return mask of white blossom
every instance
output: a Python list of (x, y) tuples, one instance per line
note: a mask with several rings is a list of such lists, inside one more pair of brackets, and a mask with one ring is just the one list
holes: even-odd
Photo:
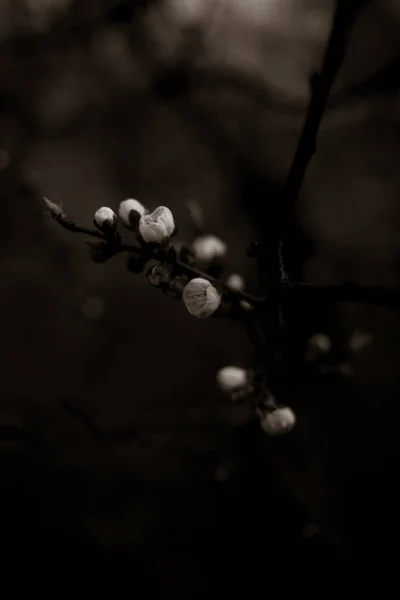
[(261, 427), (269, 436), (277, 436), (289, 432), (293, 428), (296, 423), (296, 418), (292, 409), (286, 406), (286, 407), (277, 408), (271, 412), (264, 413), (261, 419)]
[(111, 208), (104, 206), (97, 210), (94, 216), (94, 222), (98, 228), (102, 229), (105, 224), (109, 225), (110, 227), (115, 228), (117, 224), (117, 216)]
[(242, 368), (234, 366), (227, 366), (220, 369), (217, 374), (217, 382), (221, 390), (225, 392), (230, 392), (238, 389), (242, 387), (247, 384), (248, 375), (246, 370)]
[(183, 293), (183, 300), (190, 314), (198, 318), (206, 318), (212, 315), (218, 308), (221, 302), (221, 297), (217, 291), (208, 280), (201, 278), (193, 278), (185, 287)]
[(245, 287), (245, 281), (243, 277), (239, 274), (233, 273), (225, 280), (225, 284), (231, 289), (237, 291), (242, 291)]
[(148, 243), (162, 243), (168, 240), (172, 235), (175, 229), (175, 224), (173, 215), (169, 208), (162, 206), (160, 206), (153, 211), (153, 213), (147, 215), (143, 215), (140, 219), (139, 224), (139, 231), (144, 241)]
[(221, 239), (214, 235), (203, 235), (198, 237), (193, 241), (192, 248), (196, 258), (203, 262), (210, 262), (216, 259), (221, 258), (225, 256), (227, 250), (227, 246)]
[(120, 203), (119, 208), (119, 215), (122, 220), (126, 225), (130, 226), (130, 218), (131, 211), (134, 211), (140, 215), (140, 217), (144, 215), (146, 210), (144, 206), (138, 201), (134, 199), (126, 199)]

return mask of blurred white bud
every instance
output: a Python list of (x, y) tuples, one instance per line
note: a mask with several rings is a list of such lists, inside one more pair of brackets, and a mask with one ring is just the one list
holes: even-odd
[(221, 258), (225, 256), (227, 250), (227, 246), (221, 239), (214, 235), (203, 235), (198, 237), (193, 241), (192, 248), (194, 253), (197, 260), (204, 262), (210, 262), (216, 259)]
[(221, 297), (217, 291), (208, 280), (201, 278), (193, 278), (185, 287), (183, 293), (183, 300), (190, 314), (198, 318), (206, 318), (212, 315), (218, 308), (221, 302)]
[(339, 373), (345, 377), (350, 377), (354, 375), (354, 370), (351, 364), (349, 363), (342, 363), (339, 368)]
[(272, 436), (277, 436), (289, 432), (293, 428), (296, 423), (296, 418), (294, 413), (290, 407), (283, 407), (275, 409), (271, 412), (264, 413), (261, 419), (261, 426), (265, 433)]
[(367, 332), (360, 330), (355, 330), (352, 334), (348, 341), (348, 345), (350, 350), (355, 353), (359, 352), (373, 343), (373, 335)]
[(94, 221), (96, 225), (99, 229), (103, 229), (104, 225), (108, 225), (109, 227), (114, 228), (117, 226), (117, 216), (111, 208), (107, 207), (102, 207), (97, 210), (94, 216)]
[(319, 351), (325, 354), (329, 353), (332, 347), (332, 343), (331, 340), (326, 334), (322, 333), (316, 333), (310, 338), (310, 342), (312, 346), (316, 347)]
[(186, 204), (189, 214), (193, 224), (200, 230), (204, 225), (204, 220), (203, 211), (200, 205), (194, 200), (187, 200)]
[(227, 366), (220, 369), (217, 374), (217, 381), (218, 385), (222, 391), (226, 392), (230, 392), (238, 389), (246, 385), (248, 378), (248, 374), (246, 370), (242, 368), (234, 366)]
[(173, 215), (169, 208), (161, 206), (154, 210), (151, 214), (141, 216), (139, 223), (139, 231), (144, 241), (148, 243), (162, 243), (168, 240), (172, 235), (175, 229), (175, 224)]
[(245, 281), (243, 277), (239, 274), (232, 274), (225, 280), (225, 284), (231, 289), (236, 291), (240, 291), (244, 290), (245, 286)]
[(130, 216), (131, 212), (134, 211), (139, 214), (140, 217), (144, 215), (145, 211), (145, 207), (138, 201), (134, 199), (126, 199), (120, 203), (119, 208), (119, 215), (121, 219), (125, 224), (129, 226), (131, 225)]
[(254, 308), (250, 303), (245, 300), (241, 300), (240, 303), (240, 307), (245, 311), (250, 311), (254, 309)]

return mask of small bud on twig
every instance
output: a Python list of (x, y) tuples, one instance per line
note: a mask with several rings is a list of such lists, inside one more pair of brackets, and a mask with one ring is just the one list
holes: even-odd
[(223, 392), (231, 392), (237, 390), (242, 387), (246, 385), (248, 380), (248, 374), (246, 370), (242, 368), (234, 366), (227, 366), (220, 369), (217, 374), (217, 381), (218, 385)]
[(193, 241), (192, 248), (195, 255), (196, 259), (202, 262), (211, 262), (216, 259), (220, 259), (224, 257), (227, 251), (227, 246), (221, 239), (214, 235), (203, 235), (198, 237)]
[(287, 433), (293, 428), (296, 423), (296, 418), (292, 409), (286, 406), (286, 407), (277, 408), (271, 412), (267, 412), (262, 415), (260, 424), (264, 432), (271, 436), (276, 436)]
[(243, 291), (245, 287), (245, 281), (243, 277), (239, 274), (234, 273), (229, 276), (225, 281), (225, 285), (226, 285), (231, 289), (237, 291)]
[(206, 318), (212, 315), (218, 308), (221, 302), (221, 297), (216, 289), (208, 280), (201, 278), (193, 278), (185, 287), (183, 293), (183, 300), (190, 314), (198, 318)]
[(153, 266), (150, 271), (147, 275), (149, 282), (155, 287), (159, 287), (170, 282), (171, 281), (171, 277), (173, 266), (169, 264), (165, 263), (160, 263)]
[(241, 300), (239, 304), (242, 310), (246, 311), (247, 312), (252, 311), (254, 308), (250, 303), (245, 300)]
[(129, 227), (136, 225), (139, 220), (145, 213), (145, 207), (138, 201), (134, 199), (128, 199), (121, 202), (119, 206), (119, 215), (124, 224)]
[(42, 197), (46, 205), (49, 210), (52, 217), (56, 219), (59, 218), (65, 218), (66, 216), (61, 207), (61, 206), (52, 201), (46, 197)]
[(111, 208), (107, 207), (102, 207), (97, 210), (94, 216), (94, 223), (98, 228), (98, 229), (102, 231), (109, 232), (115, 231), (117, 224), (117, 216)]
[(170, 283), (168, 293), (172, 297), (178, 299), (182, 297), (184, 289), (188, 282), (188, 279), (186, 275), (179, 275), (174, 277), (173, 277)]
[(175, 230), (175, 224), (173, 215), (169, 208), (161, 206), (154, 210), (151, 214), (141, 216), (139, 223), (139, 230), (144, 242), (161, 244), (166, 242), (173, 234)]

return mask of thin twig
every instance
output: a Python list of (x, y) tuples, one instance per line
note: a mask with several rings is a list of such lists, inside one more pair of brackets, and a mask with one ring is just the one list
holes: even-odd
[(311, 77), (310, 84), (311, 96), (306, 117), (285, 184), (281, 206), (279, 207), (280, 215), (280, 221), (277, 225), (278, 240), (278, 257), (281, 281), (285, 284), (289, 278), (285, 270), (283, 252), (283, 238), (287, 224), (292, 214), (304, 180), (307, 168), (316, 150), (318, 132), (332, 87), (345, 56), (349, 37), (359, 11), (367, 4), (370, 0), (337, 0), (330, 36), (326, 49), (320, 74), (316, 73)]

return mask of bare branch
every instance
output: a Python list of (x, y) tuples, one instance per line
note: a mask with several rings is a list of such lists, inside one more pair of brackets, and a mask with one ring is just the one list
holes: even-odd
[(312, 75), (310, 84), (311, 90), (311, 97), (307, 114), (302, 131), (286, 181), (283, 197), (282, 215), (283, 219), (282, 226), (282, 233), (286, 221), (290, 216), (300, 191), (308, 165), (316, 150), (318, 132), (326, 106), (329, 94), (338, 72), (343, 62), (350, 34), (359, 12), (370, 0), (337, 0), (332, 27), (322, 66), (321, 73)]

